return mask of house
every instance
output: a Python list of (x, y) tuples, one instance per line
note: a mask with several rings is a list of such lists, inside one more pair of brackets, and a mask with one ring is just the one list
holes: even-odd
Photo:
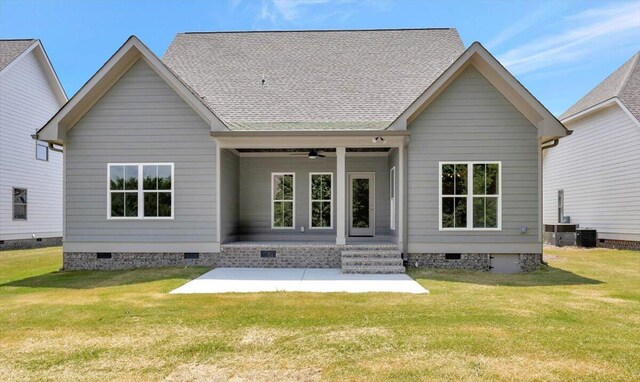
[(575, 133), (565, 139), (556, 147), (544, 152), (544, 224), (552, 224), (565, 221), (576, 224), (583, 228), (597, 229), (598, 246), (640, 249), (640, 51), (636, 54), (561, 115), (560, 120)]
[(31, 136), (49, 120), (68, 100), (40, 41), (35, 39), (20, 40), (0, 40), (0, 250), (61, 244), (62, 235), (62, 201), (63, 161), (61, 153), (49, 147), (48, 142), (32, 140)]
[(456, 29), (410, 29), (394, 30), (179, 33), (161, 60), (133, 35), (38, 133), (39, 139), (65, 147), (65, 200), (64, 269), (97, 269), (194, 264), (224, 267), (342, 267), (345, 272), (404, 272), (403, 259), (410, 265), (507, 271), (534, 270), (541, 262), (541, 151), (544, 145), (568, 134), (565, 127), (477, 42), (465, 49)]

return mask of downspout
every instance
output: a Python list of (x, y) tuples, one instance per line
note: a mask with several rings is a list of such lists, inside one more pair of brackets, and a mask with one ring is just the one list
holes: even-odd
[[(559, 144), (559, 137), (558, 139), (554, 139), (552, 144), (544, 146), (544, 144), (541, 148), (541, 151), (555, 147)], [(548, 141), (549, 142), (544, 142), (546, 143), (550, 142)]]
[[(548, 149), (558, 146), (560, 138), (556, 138), (556, 139), (542, 143), (541, 152), (543, 152)], [(542, 264), (546, 266), (549, 264), (544, 261), (544, 256), (541, 261)], [(571, 135), (573, 132), (573, 130), (567, 130), (567, 136)], [(552, 143), (548, 145), (544, 145), (550, 142), (552, 142)]]
[[(552, 148), (558, 146), (560, 138), (558, 138), (548, 141), (542, 143), (541, 151)], [(573, 130), (567, 130), (567, 136), (571, 135), (573, 132)], [(543, 146), (546, 144), (550, 142), (553, 142), (549, 145)]]
[(49, 149), (55, 152), (63, 153), (64, 152), (63, 149), (56, 148), (53, 143), (48, 143), (48, 145)]

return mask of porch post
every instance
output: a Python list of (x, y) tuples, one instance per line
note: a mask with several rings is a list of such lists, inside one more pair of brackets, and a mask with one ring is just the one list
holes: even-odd
[(336, 202), (336, 245), (342, 245), (346, 244), (346, 215), (345, 211), (346, 205), (346, 167), (345, 165), (346, 147), (337, 147), (336, 150), (337, 165), (336, 174), (336, 195), (337, 193)]
[(398, 148), (398, 162), (399, 166), (398, 173), (398, 184), (399, 188), (396, 194), (399, 199), (397, 215), (398, 213), (398, 246), (401, 253), (404, 253), (405, 225), (405, 205), (404, 207), (405, 199), (405, 155), (404, 138), (403, 141)]
[(218, 142), (216, 142), (216, 198), (216, 238), (218, 243), (220, 244), (222, 239), (221, 234), (221, 186), (221, 155), (222, 151)]

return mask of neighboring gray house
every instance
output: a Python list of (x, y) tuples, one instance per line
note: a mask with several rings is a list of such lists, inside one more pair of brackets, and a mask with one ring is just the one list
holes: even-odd
[(545, 152), (544, 161), (544, 224), (555, 224), (564, 218), (585, 228), (594, 228), (598, 231), (599, 245), (618, 248), (631, 248), (640, 249), (640, 51), (560, 116), (561, 121), (574, 132), (556, 147)]
[(63, 220), (62, 215), (62, 153), (50, 150), (46, 142), (33, 140), (31, 136), (57, 112), (67, 100), (65, 93), (39, 40), (28, 39), (24, 40), (0, 40), (0, 249), (20, 248), (46, 245), (61, 244)]
[(403, 272), (402, 257), (411, 265), (516, 271), (535, 269), (541, 262), (541, 152), (543, 145), (567, 135), (566, 129), (477, 42), (465, 49), (455, 29), (186, 33), (177, 35), (162, 60), (132, 36), (38, 134), (39, 139), (65, 146), (65, 198), (64, 269), (129, 267), (198, 264), (214, 266), (271, 267), (342, 267), (345, 272)]

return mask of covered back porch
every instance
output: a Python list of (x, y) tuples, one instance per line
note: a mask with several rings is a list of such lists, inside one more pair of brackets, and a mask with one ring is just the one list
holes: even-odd
[(340, 266), (342, 250), (368, 250), (401, 252), (403, 248), (404, 229), (403, 213), (405, 182), (405, 146), (408, 140), (406, 132), (281, 132), (234, 132), (213, 133), (218, 152), (218, 235), (223, 259), (228, 258), (228, 266), (248, 266), (249, 258), (259, 257), (258, 265), (280, 267), (331, 267)]

